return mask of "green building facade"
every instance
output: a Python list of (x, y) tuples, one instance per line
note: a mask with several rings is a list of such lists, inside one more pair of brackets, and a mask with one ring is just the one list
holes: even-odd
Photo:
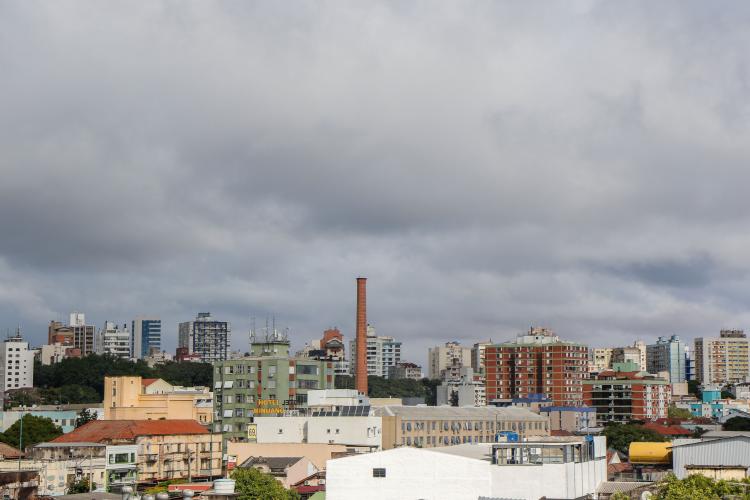
[(334, 370), (332, 362), (303, 358), (289, 358), (289, 342), (284, 339), (273, 339), (252, 344), (250, 356), (214, 363), (214, 432), (221, 432), (225, 441), (254, 442), (254, 416), (259, 415), (279, 415), (286, 411), (307, 406), (307, 391), (312, 390), (334, 388)]

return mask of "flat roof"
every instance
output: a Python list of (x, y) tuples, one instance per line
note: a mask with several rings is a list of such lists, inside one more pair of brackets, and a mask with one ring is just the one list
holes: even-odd
[(412, 419), (441, 419), (445, 420), (456, 419), (483, 419), (516, 420), (547, 421), (547, 417), (539, 415), (525, 408), (511, 407), (463, 407), (441, 406), (401, 406), (387, 405), (375, 409), (377, 416), (399, 416)]

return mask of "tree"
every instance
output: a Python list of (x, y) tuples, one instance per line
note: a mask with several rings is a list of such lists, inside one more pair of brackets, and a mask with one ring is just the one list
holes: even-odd
[(671, 405), (668, 410), (668, 416), (669, 418), (689, 420), (693, 418), (692, 413), (688, 410), (683, 408), (679, 408), (674, 405)]
[(238, 468), (233, 471), (231, 476), (235, 481), (235, 491), (238, 495), (238, 500), (296, 500), (300, 498), (298, 492), (287, 490), (272, 476), (253, 468)]
[(635, 441), (640, 442), (644, 441), (649, 442), (664, 442), (665, 438), (653, 430), (647, 429), (641, 425), (612, 423), (606, 426), (603, 431), (603, 435), (606, 436), (608, 447), (613, 448), (623, 453), (628, 454), (630, 443)]
[[(15, 447), (19, 448), (23, 445), (23, 448), (30, 447), (38, 443), (49, 441), (63, 434), (62, 429), (54, 424), (52, 420), (45, 417), (40, 417), (26, 414), (0, 435), (0, 441)], [(21, 420), (23, 423), (23, 442), (20, 443)]]
[(83, 478), (77, 481), (74, 481), (69, 484), (67, 494), (74, 494), (87, 493), (96, 489), (97, 488), (95, 481), (90, 487), (88, 478)]
[(750, 419), (742, 417), (732, 417), (725, 422), (723, 426), (723, 430), (728, 431), (750, 431)]
[(75, 426), (77, 428), (93, 420), (97, 420), (98, 414), (94, 411), (90, 411), (89, 409), (83, 408), (76, 419)]
[(701, 399), (702, 393), (701, 389), (700, 388), (700, 383), (696, 380), (691, 380), (689, 381), (688, 382), (688, 392), (696, 397), (696, 398)]
[[(652, 500), (717, 500), (726, 498), (732, 495), (738, 495), (738, 498), (749, 498), (746, 493), (742, 484), (735, 482), (729, 483), (722, 480), (716, 481), (699, 474), (693, 474), (681, 480), (670, 474), (665, 479), (660, 482), (654, 495)], [(747, 483), (747, 480), (742, 481)]]

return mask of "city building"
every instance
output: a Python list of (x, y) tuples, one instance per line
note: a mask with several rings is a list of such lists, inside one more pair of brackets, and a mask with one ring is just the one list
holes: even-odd
[(73, 337), (73, 346), (78, 349), (80, 349), (81, 354), (84, 356), (95, 353), (95, 331), (96, 329), (94, 325), (87, 325), (85, 319), (85, 313), (74, 312), (70, 314), (70, 321), (68, 326), (72, 329)]
[(537, 500), (541, 498), (569, 499), (594, 498), (598, 487), (607, 479), (606, 441), (604, 437), (544, 437), (518, 442), (482, 443), (423, 449), (404, 447), (328, 460), (326, 478), (326, 500), (415, 499), (462, 499), (507, 498)]
[[(194, 420), (174, 419), (164, 420), (94, 420), (41, 446), (45, 448), (69, 448), (86, 447), (96, 444), (119, 447), (111, 453), (108, 452), (107, 463), (120, 466), (111, 475), (134, 478), (138, 485), (152, 485), (159, 481), (205, 479), (221, 476), (222, 470), (222, 452), (220, 435), (210, 433), (208, 429)], [(120, 453), (127, 453), (127, 457), (112, 456)], [(85, 460), (78, 468), (85, 469)]]
[(196, 353), (200, 355), (202, 361), (212, 363), (227, 360), (230, 342), (231, 325), (227, 322), (215, 320), (209, 312), (198, 313), (195, 320), (179, 324), (179, 347), (188, 348), (188, 353)]
[(272, 476), (280, 482), (284, 488), (290, 489), (294, 484), (310, 476), (318, 471), (317, 467), (307, 458), (303, 456), (285, 457), (274, 457), (252, 456), (240, 464), (237, 468), (252, 468)]
[[(174, 356), (170, 353), (166, 351), (162, 351), (155, 347), (151, 347), (148, 355), (142, 358), (147, 365), (152, 368), (155, 366), (164, 364), (173, 360)], [(196, 359), (200, 362), (203, 362), (198, 355)]]
[(133, 359), (141, 359), (149, 355), (152, 348), (156, 348), (157, 350), (161, 350), (161, 319), (154, 317), (140, 316), (132, 321), (132, 327), (131, 350)]
[(647, 373), (657, 374), (661, 372), (669, 372), (669, 382), (673, 384), (686, 381), (686, 354), (685, 345), (676, 334), (669, 337), (659, 337), (656, 343), (647, 346)]
[(348, 375), (350, 368), (345, 355), (345, 346), (341, 332), (336, 328), (332, 328), (324, 331), (322, 338), (313, 340), (306, 345), (302, 350), (297, 352), (295, 356), (328, 361), (332, 361), (334, 366), (334, 373), (337, 375)]
[(638, 349), (640, 355), (639, 364), (639, 371), (647, 371), (647, 345), (644, 341), (640, 340), (636, 340), (633, 344), (634, 348)]
[(750, 372), (750, 352), (748, 340), (743, 330), (720, 330), (720, 337), (706, 337), (696, 338), (694, 342), (694, 354), (695, 378), (702, 384), (727, 384), (745, 382)]
[(589, 372), (600, 372), (611, 368), (612, 362), (613, 348), (606, 348), (595, 348), (591, 350), (591, 358)]
[(403, 446), (411, 446), (427, 448), (466, 443), (484, 443), (495, 442), (497, 436), (503, 433), (515, 433), (525, 436), (545, 436), (549, 434), (549, 421), (547, 417), (536, 414), (528, 410), (520, 408), (428, 406), (385, 406), (374, 409), (375, 415), (382, 417), (382, 449), (388, 449)]
[(586, 433), (597, 426), (596, 415), (596, 409), (587, 407), (572, 407), (550, 406), (545, 406), (539, 409), (539, 413), (548, 417), (550, 422), (550, 432), (563, 431), (573, 433)]
[(42, 345), (38, 350), (38, 354), (41, 364), (46, 365), (57, 363), (67, 358), (74, 358), (81, 357), (81, 351), (71, 345), (65, 345), (58, 343), (54, 344)]
[[(375, 328), (368, 324), (366, 332), (367, 374), (381, 377), (388, 378), (390, 367), (398, 364), (401, 360), (401, 342), (389, 336), (377, 336)], [(357, 355), (355, 341), (350, 341), (350, 373), (354, 376), (357, 360)]]
[(740, 399), (722, 398), (722, 386), (719, 384), (710, 384), (703, 386), (701, 393), (701, 401), (682, 401), (678, 403), (679, 407), (689, 409), (695, 417), (700, 417), (721, 420), (731, 413), (740, 412), (750, 412), (749, 400), (745, 399)]
[(640, 348), (632, 347), (616, 347), (612, 349), (611, 364), (618, 363), (634, 363), (638, 368), (636, 369), (640, 370), (641, 354)]
[(104, 414), (102, 408), (93, 404), (63, 404), (61, 405), (36, 405), (30, 408), (22, 407), (16, 407), (0, 412), (0, 432), (4, 432), (19, 420), (23, 415), (30, 415), (44, 418), (48, 418), (56, 425), (60, 427), (64, 433), (72, 431), (75, 427), (76, 420), (79, 416), (81, 411), (85, 409), (99, 418), (103, 418)]
[(301, 416), (257, 416), (249, 426), (249, 442), (266, 443), (300, 443), (339, 444), (344, 445), (359, 452), (368, 452), (381, 448), (382, 430), (382, 417), (370, 415), (370, 407), (360, 407), (348, 406), (325, 412), (311, 412), (307, 415)]
[(405, 379), (422, 380), (422, 367), (414, 363), (408, 362), (400, 362), (393, 366), (389, 367), (389, 373), (388, 378), (393, 379)]
[(51, 345), (58, 344), (69, 347), (74, 346), (74, 335), (73, 328), (58, 321), (50, 321), (48, 328), (48, 344)]
[(334, 388), (333, 362), (304, 358), (289, 358), (289, 341), (285, 335), (275, 331), (261, 339), (251, 338), (251, 355), (243, 358), (214, 363), (214, 432), (222, 432), (225, 440), (248, 442), (253, 429), (250, 425), (258, 415), (282, 415), (296, 411), (298, 407), (305, 407), (308, 403), (308, 391)]
[(632, 420), (654, 420), (667, 417), (667, 413), (671, 398), (671, 388), (668, 381), (646, 373), (638, 371), (638, 364), (630, 363), (623, 368), (630, 371), (616, 371), (617, 365), (614, 370), (606, 370), (595, 375), (590, 379), (583, 382), (585, 405), (596, 410), (597, 425), (604, 425), (610, 422), (628, 422)]
[(175, 354), (174, 359), (177, 362), (202, 362), (199, 354), (195, 353), (190, 353), (188, 347), (178, 347)]
[(542, 394), (559, 406), (581, 406), (583, 401), (583, 382), (588, 374), (588, 349), (586, 345), (560, 340), (559, 336), (544, 328), (532, 328), (526, 333), (518, 335), (516, 341), (488, 346), (485, 353), (486, 395), (489, 404), (495, 399), (504, 399), (526, 397), (535, 394)]
[(471, 366), (475, 373), (480, 375), (484, 375), (485, 359), (485, 351), (486, 347), (493, 344), (492, 340), (490, 339), (488, 340), (479, 342), (474, 344), (471, 350)]
[(15, 335), (4, 340), (0, 352), (0, 367), (2, 370), (2, 377), (0, 380), (0, 394), (12, 389), (32, 388), (34, 376), (34, 351), (29, 350), (29, 344), (21, 336), (20, 329), (17, 329)]
[[(487, 406), (486, 396), (485, 379), (480, 375), (474, 373), (471, 367), (461, 367), (458, 377), (449, 377), (445, 376), (440, 386), (436, 387), (436, 400), (437, 405), (447, 405), (463, 407), (466, 406)], [(444, 375), (447, 371), (448, 370), (444, 370)]]
[(182, 419), (189, 418), (206, 425), (212, 422), (213, 414), (213, 394), (206, 387), (187, 387), (173, 386), (161, 379), (143, 379), (137, 376), (104, 377), (104, 420), (141, 420)]
[(110, 321), (106, 321), (104, 326), (99, 333), (99, 341), (97, 345), (97, 353), (119, 357), (126, 358), (131, 358), (131, 335), (127, 328), (127, 325), (123, 324), (122, 327)]
[(447, 369), (455, 369), (457, 374), (459, 369), (464, 366), (472, 366), (472, 349), (468, 347), (463, 347), (458, 341), (446, 342), (445, 345), (428, 348), (428, 377), (431, 379), (443, 379), (442, 372)]

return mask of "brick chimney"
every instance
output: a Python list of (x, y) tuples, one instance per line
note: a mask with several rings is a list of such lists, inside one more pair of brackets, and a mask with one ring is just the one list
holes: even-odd
[(361, 393), (368, 395), (367, 364), (367, 329), (366, 306), (366, 278), (360, 277), (356, 279), (357, 285), (356, 325), (356, 359), (355, 382), (355, 388)]

